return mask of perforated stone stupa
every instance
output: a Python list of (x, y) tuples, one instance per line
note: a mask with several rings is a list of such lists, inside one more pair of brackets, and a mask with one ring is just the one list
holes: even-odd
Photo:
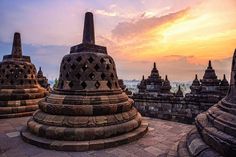
[(24, 116), (31, 115), (38, 107), (38, 101), (45, 97), (47, 92), (42, 88), (40, 86), (37, 81), (36, 76), (36, 70), (35, 66), (31, 62), (30, 56), (23, 56), (22, 53), (21, 40), (20, 33), (15, 33), (13, 41), (12, 51), (11, 55), (7, 55), (3, 56), (3, 60), (0, 63), (0, 118), (6, 118)]
[(25, 141), (38, 146), (50, 149), (69, 151), (83, 151), (111, 147), (130, 142), (142, 137), (147, 132), (148, 124), (142, 121), (142, 117), (133, 106), (133, 100), (126, 95), (119, 86), (114, 60), (107, 53), (106, 47), (95, 45), (94, 29), (93, 22), (93, 13), (87, 12), (85, 16), (83, 39), (83, 43), (72, 47), (69, 54), (63, 57), (61, 64), (58, 87), (54, 88), (50, 95), (39, 103), (39, 110), (37, 110), (27, 124), (27, 128), (21, 132), (22, 137)]
[(226, 96), (216, 104), (210, 108), (205, 112), (198, 115), (195, 122), (196, 128), (189, 133), (185, 136), (183, 138), (179, 143), (176, 156), (182, 157), (191, 156), (208, 157), (212, 156), (216, 157), (223, 156), (228, 157), (232, 157), (236, 156), (236, 78), (236, 50), (235, 50), (232, 63), (232, 69), (231, 74), (230, 87)]

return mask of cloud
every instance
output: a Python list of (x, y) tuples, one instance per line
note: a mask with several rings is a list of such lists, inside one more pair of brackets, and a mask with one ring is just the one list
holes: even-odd
[(118, 15), (118, 13), (116, 12), (109, 12), (105, 10), (95, 10), (95, 13), (99, 15), (109, 16), (113, 17)]
[[(192, 81), (197, 73), (200, 79), (202, 78), (206, 68), (208, 64), (208, 60), (206, 60), (204, 64), (196, 64), (189, 62), (195, 57), (191, 56), (164, 56), (153, 60), (152, 62), (144, 60), (140, 61), (124, 61), (120, 60), (116, 61), (116, 62), (118, 69), (118, 75), (122, 77), (122, 76), (126, 76), (125, 79), (131, 79), (135, 78), (137, 79), (141, 79), (142, 75), (145, 75), (145, 77), (149, 76), (153, 66), (153, 62), (156, 62), (160, 75), (161, 75), (163, 79), (165, 75), (168, 75), (169, 80), (172, 81)], [(223, 79), (223, 74), (227, 74), (226, 75), (229, 81), (231, 62), (232, 58), (230, 56), (229, 58), (225, 58), (220, 60), (212, 60), (212, 65), (215, 70), (217, 75), (219, 79)]]
[[(236, 43), (236, 23), (235, 0), (226, 0), (223, 4), (221, 0), (156, 0), (118, 1), (114, 0), (108, 1), (89, 1), (83, 0), (79, 1), (73, 0), (69, 2), (62, 0), (56, 2), (43, 0), (39, 2), (35, 1), (25, 3), (14, 0), (10, 1), (6, 0), (1, 0), (0, 5), (0, 15), (1, 19), (0, 28), (0, 40), (7, 43), (11, 42), (14, 31), (20, 31), (22, 35), (22, 39), (25, 55), (30, 55), (33, 62), (37, 66), (42, 66), (44, 72), (50, 79), (58, 77), (60, 62), (63, 56), (69, 53), (69, 47), (80, 42), (82, 33), (84, 16), (84, 11), (91, 11), (95, 13), (96, 43), (108, 47), (108, 54), (112, 56), (116, 62), (119, 76), (124, 79), (139, 79), (144, 74), (145, 76), (149, 75), (154, 61), (156, 61), (160, 72), (163, 77), (168, 73), (170, 80), (192, 80), (195, 73), (202, 75), (207, 65), (208, 59), (212, 59), (213, 66), (221, 79), (223, 73), (229, 74), (232, 54)], [(0, 42), (1, 53), (11, 51), (11, 43), (8, 47), (2, 46)]]
[(120, 22), (112, 31), (113, 36), (114, 36), (118, 38), (123, 38), (136, 36), (138, 34), (145, 33), (143, 32), (149, 31), (154, 28), (160, 27), (165, 24), (170, 23), (181, 18), (185, 15), (186, 15), (189, 9), (187, 8), (174, 13), (172, 13), (159, 17), (149, 17), (144, 15), (147, 13), (143, 13), (138, 20), (135, 20), (127, 22)]

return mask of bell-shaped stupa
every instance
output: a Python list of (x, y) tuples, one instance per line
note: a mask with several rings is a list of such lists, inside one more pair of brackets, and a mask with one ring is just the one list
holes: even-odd
[(40, 66), (37, 74), (37, 80), (40, 85), (48, 91), (50, 91), (50, 83), (49, 85), (48, 80), (43, 74), (43, 72)]
[(42, 98), (46, 96), (47, 92), (42, 88), (40, 86), (37, 81), (36, 74), (36, 70), (35, 66), (31, 62), (30, 56), (23, 56), (22, 53), (21, 40), (20, 33), (15, 33), (14, 36), (12, 50), (12, 54), (3, 56), (3, 60), (0, 63), (0, 118), (7, 118), (25, 116), (31, 115), (38, 107), (38, 103)]
[(54, 88), (50, 95), (40, 102), (39, 107), (27, 124), (27, 128), (21, 132), (22, 137), (25, 141), (38, 146), (50, 149), (69, 151), (82, 151), (107, 148), (130, 142), (142, 137), (146, 132), (148, 127), (147, 123), (143, 122), (140, 114), (133, 106), (133, 100), (126, 95), (119, 86), (114, 60), (107, 53), (106, 47), (95, 45), (93, 18), (92, 12), (86, 12), (85, 17), (83, 40), (82, 44), (71, 47), (70, 54), (63, 57), (60, 68), (60, 73), (58, 86)]
[(199, 114), (196, 118), (195, 125), (196, 123), (196, 128), (194, 129), (185, 136), (183, 138), (179, 143), (177, 150), (177, 156), (182, 157), (192, 156), (207, 157), (220, 157), (218, 156), (232, 157), (236, 156), (236, 83), (236, 76), (236, 50), (235, 50), (232, 63), (232, 67), (230, 85), (227, 95), (221, 100), (216, 104), (210, 108), (205, 112)]

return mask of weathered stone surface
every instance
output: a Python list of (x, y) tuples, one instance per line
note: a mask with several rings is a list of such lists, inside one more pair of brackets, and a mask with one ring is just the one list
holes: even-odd
[(220, 100), (225, 96), (229, 87), (229, 84), (224, 75), (223, 79), (221, 80), (218, 79), (213, 68), (212, 69), (211, 61), (209, 61), (209, 64), (202, 79), (199, 81), (196, 75), (191, 86), (191, 92), (183, 96), (180, 85), (176, 93), (171, 93), (170, 91), (171, 87), (167, 75), (165, 80), (162, 80), (159, 74), (155, 64), (150, 76), (146, 79), (143, 78), (139, 85), (138, 84), (139, 92), (133, 95), (132, 99), (133, 98), (135, 102), (135, 106), (142, 114), (142, 115), (159, 118), (175, 121), (186, 123), (194, 123), (195, 117), (200, 113), (205, 111)]
[[(132, 156), (141, 157), (152, 157), (161, 156), (165, 155), (172, 146), (186, 133), (193, 128), (193, 125), (189, 125), (167, 121), (158, 119), (154, 119), (145, 117), (142, 118), (149, 123), (149, 131), (140, 139), (131, 143), (119, 146), (115, 143), (110, 142), (105, 145), (106, 139), (99, 141), (92, 141), (90, 142), (92, 146), (91, 149), (96, 149), (95, 151), (77, 152), (65, 152), (61, 151), (59, 152), (52, 150), (48, 150), (37, 147), (24, 142), (18, 135), (19, 128), (23, 127), (30, 117), (21, 117), (23, 118), (0, 119), (0, 156), (14, 157), (16, 156), (39, 157), (95, 157), (100, 156), (109, 157), (113, 156), (114, 157)], [(80, 141), (81, 147), (76, 149), (80, 149), (88, 148), (88, 142), (84, 142)], [(113, 146), (117, 146), (112, 148), (103, 149), (106, 145)], [(69, 149), (66, 144), (62, 147)], [(45, 146), (47, 141), (44, 139)], [(10, 134), (14, 136), (9, 136), (8, 136)], [(14, 134), (18, 134), (15, 137)], [(100, 143), (104, 142), (104, 144)], [(96, 150), (101, 149), (103, 150)]]
[(83, 43), (79, 45), (72, 47), (70, 53), (64, 56), (61, 63), (59, 80), (57, 85), (46, 99), (40, 101), (38, 109), (27, 123), (27, 127), (21, 133), (22, 138), (27, 142), (45, 148), (50, 149), (70, 151), (82, 151), (107, 148), (130, 142), (140, 138), (148, 131), (148, 124), (142, 121), (142, 117), (133, 106), (133, 100), (129, 98), (119, 85), (114, 61), (111, 56), (107, 55), (106, 48), (95, 44), (93, 21), (93, 15), (89, 11), (85, 16)]
[[(236, 129), (236, 93), (235, 78), (236, 64), (235, 66), (236, 58), (236, 49), (233, 56), (231, 75), (230, 87), (228, 92), (226, 96), (216, 104), (210, 108), (205, 112), (202, 113), (197, 116), (195, 121), (196, 129), (192, 130), (186, 137), (183, 141), (184, 145), (183, 146), (186, 151), (184, 151), (188, 154), (187, 156), (192, 156), (207, 157), (212, 156), (216, 157), (220, 156), (231, 157), (236, 156), (236, 133), (235, 135)], [(177, 150), (178, 154), (177, 156), (186, 156), (185, 154), (182, 154), (180, 150)], [(180, 141), (178, 147), (181, 147), (181, 143)], [(213, 74), (210, 75), (214, 76)]]
[(24, 116), (31, 115), (38, 107), (38, 103), (42, 98), (46, 96), (47, 92), (42, 88), (40, 86), (37, 81), (36, 74), (36, 67), (32, 64), (29, 56), (23, 56), (22, 53), (20, 33), (15, 33), (14, 35), (12, 51), (11, 55), (7, 55), (3, 56), (3, 60), (0, 63), (0, 118), (8, 118)]

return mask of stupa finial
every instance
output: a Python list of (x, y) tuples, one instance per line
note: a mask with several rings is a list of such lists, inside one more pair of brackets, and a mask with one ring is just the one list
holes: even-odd
[(212, 68), (211, 61), (210, 59), (208, 63), (208, 68)]
[(156, 62), (154, 62), (154, 68), (156, 68)]
[(15, 58), (22, 58), (22, 53), (21, 38), (20, 33), (16, 32), (15, 32), (13, 41), (12, 50), (12, 57)]
[(93, 14), (90, 12), (86, 12), (85, 15), (84, 25), (83, 36), (83, 43), (91, 44), (95, 44), (95, 40), (94, 27)]

